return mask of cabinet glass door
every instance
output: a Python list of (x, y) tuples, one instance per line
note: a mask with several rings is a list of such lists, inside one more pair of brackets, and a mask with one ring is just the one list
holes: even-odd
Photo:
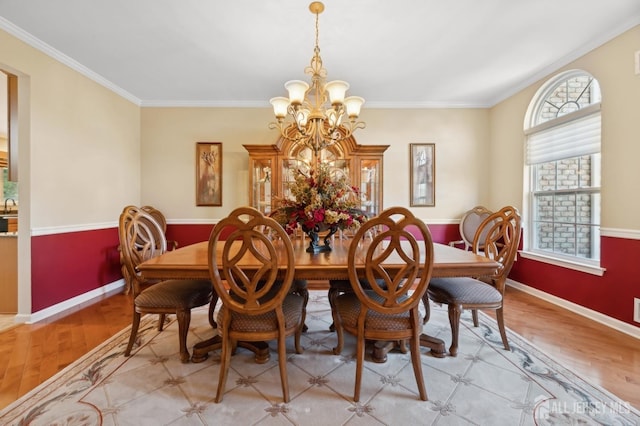
[(316, 161), (328, 165), (332, 175), (335, 179), (345, 177), (350, 181), (349, 161), (338, 157), (336, 152), (326, 149), (320, 151), (315, 159), (312, 150), (307, 147), (302, 147), (298, 150), (292, 150), (294, 158), (286, 158), (282, 160), (282, 168), (281, 172), (282, 182), (282, 194), (285, 199), (293, 199), (290, 189), (290, 185), (295, 179), (297, 175), (302, 174), (308, 177), (313, 167), (312, 166)]
[(272, 207), (272, 191), (273, 175), (272, 177), (273, 168), (272, 159), (268, 158), (254, 158), (251, 162), (251, 169), (250, 169), (252, 185), (251, 192), (251, 205), (265, 214), (271, 213)]
[(373, 217), (379, 214), (381, 205), (381, 180), (380, 159), (369, 159), (363, 158), (360, 163), (360, 188), (361, 208), (369, 217)]

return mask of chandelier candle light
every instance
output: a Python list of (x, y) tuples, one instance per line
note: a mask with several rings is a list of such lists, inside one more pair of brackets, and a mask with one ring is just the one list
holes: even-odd
[[(318, 43), (318, 15), (324, 11), (324, 4), (320, 2), (312, 2), (309, 6), (309, 10), (316, 15), (316, 32), (314, 53), (310, 65), (304, 72), (311, 75), (311, 87), (307, 82), (299, 80), (292, 80), (284, 83), (290, 97), (275, 97), (270, 100), (277, 122), (270, 123), (269, 127), (273, 129), (278, 128), (283, 138), (308, 146), (316, 155), (323, 149), (351, 136), (356, 129), (365, 127), (365, 122), (357, 121), (364, 99), (357, 96), (351, 96), (344, 98), (349, 87), (347, 82), (338, 80), (326, 82), (327, 71), (323, 66)], [(293, 123), (285, 120), (288, 115), (293, 119)], [(347, 116), (349, 120), (342, 120)]]

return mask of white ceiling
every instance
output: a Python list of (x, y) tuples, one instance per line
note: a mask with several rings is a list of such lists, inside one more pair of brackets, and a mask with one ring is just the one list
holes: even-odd
[[(484, 107), (493, 105), (544, 76), (634, 26), (640, 24), (640, 0), (324, 0), (326, 9), (320, 16), (320, 49), (329, 80), (342, 79), (351, 83), (349, 94), (364, 96), (367, 107)], [(267, 106), (269, 98), (286, 94), (282, 84), (288, 79), (310, 79), (303, 71), (313, 55), (315, 17), (308, 9), (309, 0), (0, 0), (0, 27), (143, 106)]]

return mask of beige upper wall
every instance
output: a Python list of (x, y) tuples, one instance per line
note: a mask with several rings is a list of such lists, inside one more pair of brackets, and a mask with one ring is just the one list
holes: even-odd
[[(142, 203), (152, 204), (163, 210), (169, 219), (193, 219), (210, 220), (222, 218), (235, 207), (248, 204), (248, 155), (242, 144), (274, 144), (280, 135), (267, 127), (273, 119), (271, 109), (203, 108), (142, 108)], [(436, 207), (412, 208), (418, 216), (430, 222), (447, 221), (457, 218), (467, 209), (477, 204), (487, 203), (490, 189), (483, 182), (488, 156), (488, 111), (481, 109), (420, 109), (398, 110), (371, 109), (363, 111), (361, 118), (367, 123), (367, 127), (355, 133), (357, 143), (367, 145), (391, 145), (384, 155), (384, 206), (400, 205), (409, 206), (409, 143), (436, 143)], [(195, 207), (195, 144), (199, 141), (223, 142), (223, 207)]]
[(140, 108), (136, 105), (5, 32), (0, 30), (0, 68), (18, 75), (20, 87), (19, 102), (29, 115), (21, 117), (20, 148), (20, 202), (29, 205), (31, 228), (93, 225), (116, 220), (123, 205), (140, 201)]
[(603, 228), (640, 230), (640, 198), (636, 196), (640, 173), (638, 162), (640, 155), (639, 131), (640, 113), (640, 75), (636, 75), (634, 67), (635, 52), (640, 50), (640, 25), (603, 45), (492, 108), (490, 115), (492, 168), (490, 178), (491, 193), (490, 204), (501, 205), (512, 199), (518, 199), (521, 207), (524, 157), (524, 119), (529, 104), (538, 89), (550, 78), (560, 72), (572, 69), (581, 69), (590, 73), (599, 81), (602, 94), (602, 211), (601, 222)]

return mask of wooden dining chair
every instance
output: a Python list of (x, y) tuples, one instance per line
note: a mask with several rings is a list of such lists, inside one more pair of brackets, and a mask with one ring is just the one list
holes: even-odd
[[(166, 234), (167, 224), (166, 219), (163, 213), (159, 210), (154, 207), (150, 206), (143, 206), (139, 208), (150, 214), (156, 221), (160, 226), (162, 232), (166, 240)], [(129, 275), (128, 269), (124, 263), (124, 260), (121, 247), (117, 247), (120, 253), (121, 268), (121, 272), (123, 276), (125, 283), (125, 295), (132, 291), (134, 278)], [(171, 250), (177, 249), (178, 245), (177, 241), (171, 241), (167, 240), (167, 248), (171, 247)]]
[(504, 291), (507, 277), (515, 260), (521, 235), (521, 219), (517, 209), (511, 206), (507, 206), (487, 216), (479, 226), (472, 244), (472, 251), (477, 254), (485, 256), (500, 263), (500, 267), (494, 275), (490, 276), (474, 278), (465, 277), (447, 278), (435, 278), (431, 280), (427, 292), (424, 297), (424, 304), (426, 309), (425, 322), (429, 317), (430, 310), (429, 299), (435, 303), (448, 305), (448, 312), (452, 335), (451, 345), (449, 349), (450, 355), (456, 356), (458, 352), (459, 324), (461, 314), (464, 309), (471, 309), (474, 327), (478, 326), (478, 309), (494, 309), (504, 348), (510, 350), (505, 328), (503, 313), (504, 303)]
[(167, 245), (161, 225), (148, 213), (135, 206), (126, 206), (120, 216), (119, 221), (119, 237), (124, 265), (128, 272), (129, 276), (133, 278), (133, 318), (130, 338), (124, 356), (129, 356), (136, 341), (141, 315), (146, 314), (159, 314), (158, 330), (162, 332), (167, 314), (175, 314), (178, 322), (180, 359), (184, 363), (189, 362), (190, 356), (186, 343), (191, 314), (191, 309), (211, 303), (213, 298), (213, 288), (210, 280), (178, 280), (148, 281), (142, 277), (137, 268), (139, 264), (154, 257), (158, 256), (166, 251)]
[[(222, 401), (232, 353), (235, 349), (238, 341), (251, 342), (277, 340), (279, 368), (284, 402), (290, 401), (287, 374), (286, 337), (295, 335), (295, 353), (302, 353), (300, 338), (304, 321), (304, 297), (291, 291), (295, 268), (293, 246), (284, 229), (273, 219), (265, 216), (259, 211), (251, 207), (241, 207), (234, 210), (215, 226), (210, 236), (208, 249), (209, 271), (214, 287), (222, 302), (217, 318), (218, 330), (222, 340), (222, 350), (216, 402)], [(218, 244), (223, 244), (221, 264), (218, 263), (216, 252)], [(226, 234), (226, 240), (220, 240)], [(269, 234), (277, 236), (273, 239)]]
[[(154, 207), (149, 205), (141, 206), (141, 209), (148, 213), (157, 221), (161, 228), (165, 239), (166, 239), (167, 223), (166, 217), (161, 211)], [(208, 316), (209, 322), (213, 328), (217, 327), (214, 317), (214, 313), (217, 300), (217, 296), (213, 293), (213, 300), (210, 304)], [(167, 250), (176, 250), (180, 244), (175, 240), (167, 240)]]
[(462, 245), (465, 250), (469, 250), (471, 247), (477, 230), (484, 219), (489, 216), (492, 212), (484, 206), (476, 206), (464, 213), (464, 214), (460, 220), (459, 231), (461, 238), (462, 239), (449, 242), (449, 246), (455, 246)]
[[(161, 211), (154, 207), (149, 205), (145, 205), (140, 208), (148, 213), (157, 221), (165, 235), (166, 240), (167, 223), (165, 215)], [(178, 242), (175, 240), (167, 240), (167, 245), (168, 249), (173, 250), (178, 249)]]
[[(427, 396), (422, 371), (420, 355), (420, 336), (423, 324), (419, 304), (428, 286), (433, 266), (433, 244), (430, 232), (425, 224), (404, 207), (393, 207), (386, 210), (360, 227), (350, 245), (348, 255), (348, 273), (353, 292), (347, 292), (336, 296), (334, 321), (338, 339), (334, 354), (340, 354), (343, 348), (343, 330), (357, 337), (354, 401), (359, 402), (364, 360), (365, 344), (367, 340), (410, 342), (411, 359), (420, 399), (426, 402)], [(381, 228), (364, 251), (362, 241), (371, 227)], [(385, 266), (384, 262), (391, 256), (397, 258), (396, 267)], [(365, 278), (370, 288), (363, 288), (361, 278)], [(418, 233), (420, 240), (416, 238), (409, 228)], [(357, 263), (358, 259), (364, 260), (364, 265)]]

